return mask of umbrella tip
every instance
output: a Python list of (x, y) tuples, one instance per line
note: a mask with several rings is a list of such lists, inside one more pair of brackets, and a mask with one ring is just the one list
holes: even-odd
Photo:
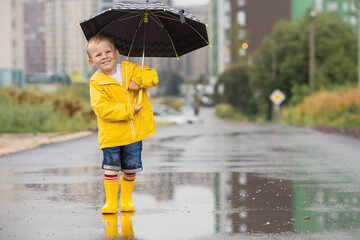
[(208, 24), (205, 24), (206, 27), (208, 27)]
[(113, 9), (111, 8), (107, 11), (111, 11)]
[(178, 54), (177, 53), (176, 55), (178, 62), (179, 60)]
[(81, 25), (80, 24), (80, 22), (75, 25), (77, 26)]

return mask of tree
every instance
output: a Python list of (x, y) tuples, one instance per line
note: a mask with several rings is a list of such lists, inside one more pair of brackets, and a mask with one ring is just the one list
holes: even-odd
[[(254, 70), (252, 76), (252, 83), (253, 89), (257, 89), (256, 96), (263, 110), (268, 109), (269, 102), (268, 97), (273, 90), (278, 88), (285, 93), (289, 100), (292, 95), (291, 89), (295, 86), (308, 85), (309, 43), (309, 19), (307, 15), (300, 21), (296, 23), (292, 23), (283, 20), (278, 22), (275, 26), (270, 37), (266, 38), (262, 44), (254, 59)], [(350, 25), (344, 22), (339, 16), (332, 14), (317, 14), (315, 22), (315, 36), (316, 52), (315, 89), (327, 88), (332, 85), (343, 84), (346, 82), (355, 83), (357, 74), (357, 39), (356, 34)]]
[(225, 102), (230, 104), (243, 113), (250, 115), (256, 113), (257, 109), (256, 104), (254, 101), (253, 92), (250, 86), (250, 67), (242, 63), (243, 64), (238, 64), (224, 71), (220, 76), (215, 88), (218, 89), (220, 85), (224, 85), (224, 91), (222, 95), (218, 96), (222, 102)]

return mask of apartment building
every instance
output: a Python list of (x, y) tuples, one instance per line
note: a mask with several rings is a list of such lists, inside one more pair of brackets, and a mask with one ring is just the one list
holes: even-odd
[(270, 34), (275, 24), (280, 20), (290, 20), (290, 8), (291, 0), (270, 0), (272, 1), (264, 0), (232, 0), (231, 3), (231, 23), (237, 22), (241, 28), (240, 35), (244, 35), (247, 31), (249, 35), (249, 40), (248, 47), (247, 51), (250, 53), (260, 47), (262, 41), (264, 37)]
[(2, 34), (1, 42), (0, 47), (0, 51), (3, 56), (0, 60), (0, 86), (10, 86), (14, 85), (20, 87), (24, 86), (25, 80), (25, 61), (24, 47), (23, 16), (23, 0), (19, 0), (15, 1), (11, 0), (0, 0), (0, 17), (1, 21), (0, 30)]
[(66, 1), (60, 0), (47, 0), (45, 6), (45, 27), (46, 31), (45, 35), (46, 67), (47, 73), (62, 73), (70, 75), (74, 72), (79, 71), (89, 71), (90, 67), (88, 63), (85, 49), (86, 41), (81, 29), (77, 24), (82, 20), (96, 12), (100, 2), (100, 0), (70, 0)]
[(232, 25), (236, 22), (239, 27), (238, 32), (241, 39), (248, 33), (248, 47), (246, 50), (242, 49), (240, 54), (244, 55), (255, 51), (261, 44), (263, 38), (271, 33), (272, 29), (276, 22), (282, 19), (289, 20), (290, 18), (290, 0), (274, 0), (270, 1), (266, 0), (212, 0), (212, 11), (213, 17), (212, 26), (214, 34), (212, 40), (215, 47), (212, 57), (213, 58), (212, 73), (213, 78), (215, 78), (224, 71), (226, 67), (234, 63), (235, 56), (231, 56), (230, 47), (230, 42), (229, 37)]

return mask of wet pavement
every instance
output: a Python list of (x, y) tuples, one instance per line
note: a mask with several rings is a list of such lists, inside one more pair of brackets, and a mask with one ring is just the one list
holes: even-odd
[(215, 118), (213, 109), (201, 109), (202, 123), (193, 125), (158, 127), (157, 134), (144, 142), (143, 159), (144, 171), (137, 176), (133, 197), (136, 210), (134, 215), (122, 214), (102, 216), (100, 211), (105, 199), (101, 166), (102, 154), (98, 147), (97, 134), (75, 140), (43, 146), (39, 148), (0, 157), (0, 239), (331, 239), (360, 239), (360, 139), (324, 133), (308, 129), (267, 124), (263, 125), (241, 124)]

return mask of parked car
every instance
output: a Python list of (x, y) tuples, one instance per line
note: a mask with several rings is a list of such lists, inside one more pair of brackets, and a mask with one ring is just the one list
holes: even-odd
[(189, 107), (182, 108), (180, 111), (174, 109), (166, 106), (164, 105), (154, 105), (152, 107), (154, 115), (155, 121), (158, 124), (172, 124), (181, 125), (198, 123), (199, 121), (198, 117), (195, 116), (193, 111), (194, 110)]

